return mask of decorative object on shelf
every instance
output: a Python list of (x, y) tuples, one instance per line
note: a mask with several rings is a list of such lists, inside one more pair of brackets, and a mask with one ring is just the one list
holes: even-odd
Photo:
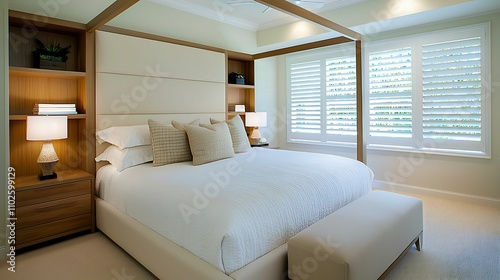
[(231, 72), (228, 77), (228, 83), (233, 84), (240, 84), (244, 85), (245, 83), (245, 78), (243, 74), (235, 72)]
[(37, 161), (41, 168), (42, 172), (39, 176), (39, 180), (43, 180), (57, 178), (57, 174), (53, 171), (56, 164), (58, 163), (59, 159), (55, 151), (51, 140), (66, 139), (67, 137), (67, 116), (27, 116), (27, 140), (36, 141), (44, 141), (40, 154)]
[(76, 104), (35, 104), (33, 108), (33, 114), (36, 115), (66, 115), (77, 114), (76, 108)]
[(258, 129), (258, 127), (266, 127), (267, 125), (267, 113), (265, 112), (254, 112), (250, 113), (246, 113), (245, 116), (245, 126), (248, 127), (253, 127), (252, 133), (250, 134), (249, 139), (251, 145), (261, 144), (263, 139)]
[(235, 112), (245, 112), (245, 105), (235, 105)]
[(239, 105), (233, 104), (229, 104), (228, 107), (228, 112), (237, 112), (237, 113), (241, 112), (245, 112), (246, 108), (245, 110), (245, 105)]
[(66, 70), (66, 62), (68, 58), (67, 56), (70, 52), (69, 51), (70, 46), (65, 47), (61, 47), (59, 43), (55, 42), (51, 42), (47, 45), (38, 39), (35, 40), (37, 47), (36, 51), (33, 52), (34, 57), (34, 61), (35, 67), (39, 68), (57, 70)]

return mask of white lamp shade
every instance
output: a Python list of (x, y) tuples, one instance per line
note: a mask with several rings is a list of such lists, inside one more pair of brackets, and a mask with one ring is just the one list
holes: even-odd
[(245, 116), (245, 125), (248, 127), (266, 127), (267, 125), (267, 113), (265, 112), (256, 112), (254, 113), (246, 113)]
[(27, 116), (27, 140), (40, 141), (44, 141), (62, 139), (67, 139), (67, 116)]

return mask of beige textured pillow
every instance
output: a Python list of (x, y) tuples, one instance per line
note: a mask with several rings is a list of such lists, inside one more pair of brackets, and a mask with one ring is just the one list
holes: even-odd
[[(174, 163), (187, 161), (191, 161), (192, 157), (186, 132), (175, 128), (174, 127), (165, 125), (152, 120), (148, 120), (150, 131), (153, 153), (153, 166), (159, 166)], [(198, 124), (198, 121), (194, 121), (193, 124)]]
[(200, 123), (200, 119), (196, 119), (189, 123), (184, 123), (177, 121), (173, 120), (171, 123), (173, 127), (181, 131), (185, 131), (185, 129), (184, 129), (186, 125), (191, 125), (198, 126)]
[[(244, 124), (240, 116), (238, 115), (229, 120), (226, 120), (225, 123), (227, 123), (231, 136), (234, 153), (243, 153), (249, 151), (251, 148), (245, 128)], [(222, 122), (217, 120), (210, 118), (210, 122), (213, 124)]]
[(188, 125), (184, 127), (187, 133), (191, 150), (193, 157), (193, 165), (199, 165), (227, 158), (234, 157), (234, 152), (232, 146), (231, 136), (228, 127), (226, 123), (216, 123), (218, 124), (196, 126)]

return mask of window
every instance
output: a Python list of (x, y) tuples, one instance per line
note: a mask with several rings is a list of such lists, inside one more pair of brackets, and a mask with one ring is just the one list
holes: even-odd
[(366, 45), (367, 61), (369, 126), (367, 143), (374, 147), (394, 148), (457, 154), (464, 154), (480, 156), (489, 156), (490, 134), (490, 109), (488, 76), (490, 72), (489, 65), (489, 25), (482, 24), (472, 26), (374, 43)]
[[(352, 44), (348, 46), (332, 47), (326, 51), (311, 55), (287, 57), (289, 119), (288, 132), (288, 141), (293, 142), (326, 143), (355, 143), (356, 139), (356, 72), (355, 57)], [(351, 48), (350, 53), (344, 53), (347, 48)]]
[[(366, 43), (364, 54), (364, 83), (366, 140), (368, 147), (377, 148), (490, 157), (490, 59), (489, 24), (476, 25), (376, 42)], [(286, 60), (287, 70), (288, 125), (287, 142), (339, 145), (348, 145), (356, 143), (356, 94), (355, 57), (353, 46), (345, 44), (326, 49), (288, 56)]]

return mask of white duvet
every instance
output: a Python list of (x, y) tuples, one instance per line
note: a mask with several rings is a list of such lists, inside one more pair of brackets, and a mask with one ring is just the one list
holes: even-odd
[(97, 175), (97, 192), (99, 196), (130, 216), (198, 256), (227, 274), (230, 274), (273, 249), (285, 243), (292, 236), (313, 223), (370, 191), (373, 178), (373, 172), (363, 164), (357, 161), (337, 156), (269, 149), (253, 148), (251, 152), (236, 155), (236, 157), (198, 166), (192, 166), (191, 162), (187, 162), (157, 167), (147, 164), (140, 165), (118, 172), (110, 165), (101, 168)]

